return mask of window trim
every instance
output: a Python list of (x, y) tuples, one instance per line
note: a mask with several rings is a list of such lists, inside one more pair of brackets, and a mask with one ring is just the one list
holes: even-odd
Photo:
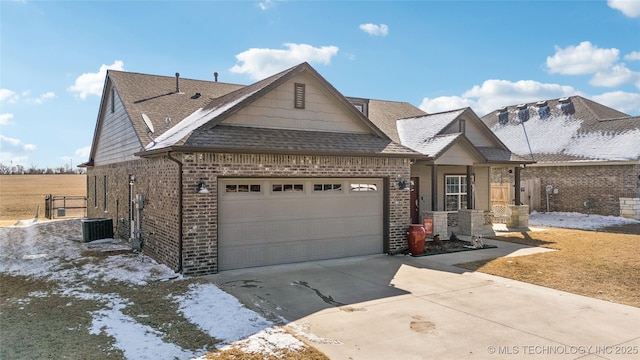
[[(462, 196), (467, 196), (468, 184), (466, 184), (466, 180), (467, 176), (466, 174), (461, 175), (457, 174), (449, 174), (445, 175), (444, 184), (444, 210), (450, 212), (456, 212), (461, 209), (465, 208), (468, 201), (467, 198), (463, 206)], [(448, 193), (448, 186), (447, 179), (449, 178), (459, 178), (458, 187), (458, 192), (454, 193)], [(452, 195), (457, 195), (457, 204), (458, 208), (454, 210), (448, 209), (447, 196)], [(462, 192), (462, 186), (463, 180), (465, 185), (465, 190), (466, 191)]]

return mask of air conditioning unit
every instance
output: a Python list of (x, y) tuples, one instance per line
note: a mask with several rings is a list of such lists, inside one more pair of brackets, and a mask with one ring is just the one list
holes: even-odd
[(98, 218), (94, 219), (82, 219), (83, 235), (83, 242), (89, 242), (102, 239), (108, 239), (113, 238), (113, 222), (111, 218)]

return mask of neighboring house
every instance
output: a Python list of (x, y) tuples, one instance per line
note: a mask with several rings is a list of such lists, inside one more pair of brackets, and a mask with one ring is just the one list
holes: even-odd
[[(472, 198), (482, 211), (488, 209), (488, 165), (519, 164), (469, 108), (450, 115), (423, 116), (424, 112), (407, 103), (344, 97), (306, 62), (248, 86), (213, 82), (108, 70), (105, 84), (87, 168), (88, 217), (113, 219), (116, 236), (131, 240), (133, 247), (186, 275), (207, 274), (229, 269), (371, 254), (400, 252), (407, 248), (406, 230), (411, 221), (420, 221), (419, 211), (473, 208)], [(467, 195), (463, 184), (476, 180), (476, 194)], [(428, 128), (423, 143), (410, 129)], [(436, 122), (430, 122), (443, 116), (450, 120)]]
[[(531, 210), (591, 213), (606, 215), (620, 215), (620, 198), (640, 198), (640, 117), (633, 117), (579, 96), (563, 98), (505, 107), (485, 115), (482, 119), (503, 143), (520, 156), (536, 162), (523, 168), (520, 189), (522, 202), (529, 205)], [(504, 169), (492, 169), (492, 183), (513, 183), (513, 176)], [(514, 201), (513, 191), (509, 200)]]
[[(429, 156), (427, 159), (417, 159), (411, 167), (412, 222), (420, 222), (424, 218), (434, 218), (435, 232), (444, 237), (448, 231), (446, 226), (459, 226), (462, 234), (476, 236), (481, 230), (484, 214), (491, 211), (490, 186), (490, 167), (502, 167), (519, 172), (521, 166), (530, 162), (515, 155), (500, 141), (480, 119), (470, 107), (445, 112), (402, 118), (394, 121), (396, 126), (384, 126), (388, 122), (374, 116), (370, 119), (385, 131), (390, 138), (416, 151)], [(515, 219), (507, 222), (514, 227), (528, 226), (527, 219), (518, 217), (519, 213), (514, 210)], [(475, 210), (477, 219), (468, 219), (469, 214), (465, 215), (465, 221), (460, 216), (460, 210)], [(438, 224), (438, 218), (444, 219), (445, 223)]]

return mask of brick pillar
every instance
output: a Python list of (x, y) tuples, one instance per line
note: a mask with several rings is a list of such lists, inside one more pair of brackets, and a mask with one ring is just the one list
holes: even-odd
[(478, 235), (482, 234), (483, 230), (484, 222), (484, 210), (464, 209), (459, 209), (458, 212), (458, 223), (459, 231), (461, 235), (471, 236)]
[(433, 222), (433, 229), (432, 233), (427, 235), (430, 239), (436, 234), (440, 236), (440, 239), (446, 239), (448, 235), (448, 227), (447, 212), (443, 211), (429, 211), (422, 213), (422, 219), (431, 219)]

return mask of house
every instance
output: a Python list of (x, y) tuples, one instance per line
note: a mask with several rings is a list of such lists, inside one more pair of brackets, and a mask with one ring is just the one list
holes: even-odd
[[(247, 86), (222, 83), (217, 81), (203, 81), (143, 74), (109, 70), (106, 77), (89, 159), (84, 165), (87, 169), (88, 217), (113, 219), (116, 236), (130, 240), (133, 247), (185, 275), (208, 274), (230, 269), (360, 255), (401, 252), (407, 247), (406, 230), (411, 221), (420, 221), (420, 211), (433, 210), (438, 214), (464, 207), (483, 213), (488, 207), (488, 165), (520, 165), (469, 108), (454, 114), (431, 117), (408, 103), (344, 97), (306, 62)], [(447, 117), (449, 121), (438, 122), (439, 131), (433, 134), (435, 145), (427, 146), (405, 132), (418, 124), (433, 128), (432, 118)], [(475, 182), (481, 184), (473, 194), (463, 184)], [(458, 181), (447, 185), (451, 191), (445, 191), (445, 181)]]
[[(458, 231), (465, 235), (476, 235), (484, 232), (483, 225), (491, 223), (490, 172), (491, 167), (510, 169), (518, 173), (522, 166), (531, 162), (512, 153), (481, 120), (473, 110), (469, 107), (455, 110), (432, 114), (426, 114), (398, 119), (394, 121), (396, 126), (384, 126), (387, 122), (375, 116), (371, 116), (372, 121), (384, 129), (390, 138), (428, 157), (415, 160), (411, 168), (411, 218), (414, 223), (426, 218), (432, 220), (434, 232), (445, 238), (451, 234), (451, 227), (459, 227)], [(512, 227), (528, 227), (528, 209), (524, 209), (519, 206), (512, 206), (509, 212), (513, 217), (505, 222)]]
[[(522, 202), (530, 206), (530, 210), (574, 212), (635, 217), (637, 213), (621, 211), (621, 206), (625, 201), (640, 197), (640, 117), (634, 117), (579, 96), (562, 98), (504, 107), (482, 117), (482, 121), (492, 130), (501, 141), (517, 154), (536, 162), (527, 166), (522, 170), (520, 190)], [(492, 169), (492, 183), (513, 183), (513, 175), (502, 169)], [(511, 192), (508, 200), (513, 201), (515, 193)]]

